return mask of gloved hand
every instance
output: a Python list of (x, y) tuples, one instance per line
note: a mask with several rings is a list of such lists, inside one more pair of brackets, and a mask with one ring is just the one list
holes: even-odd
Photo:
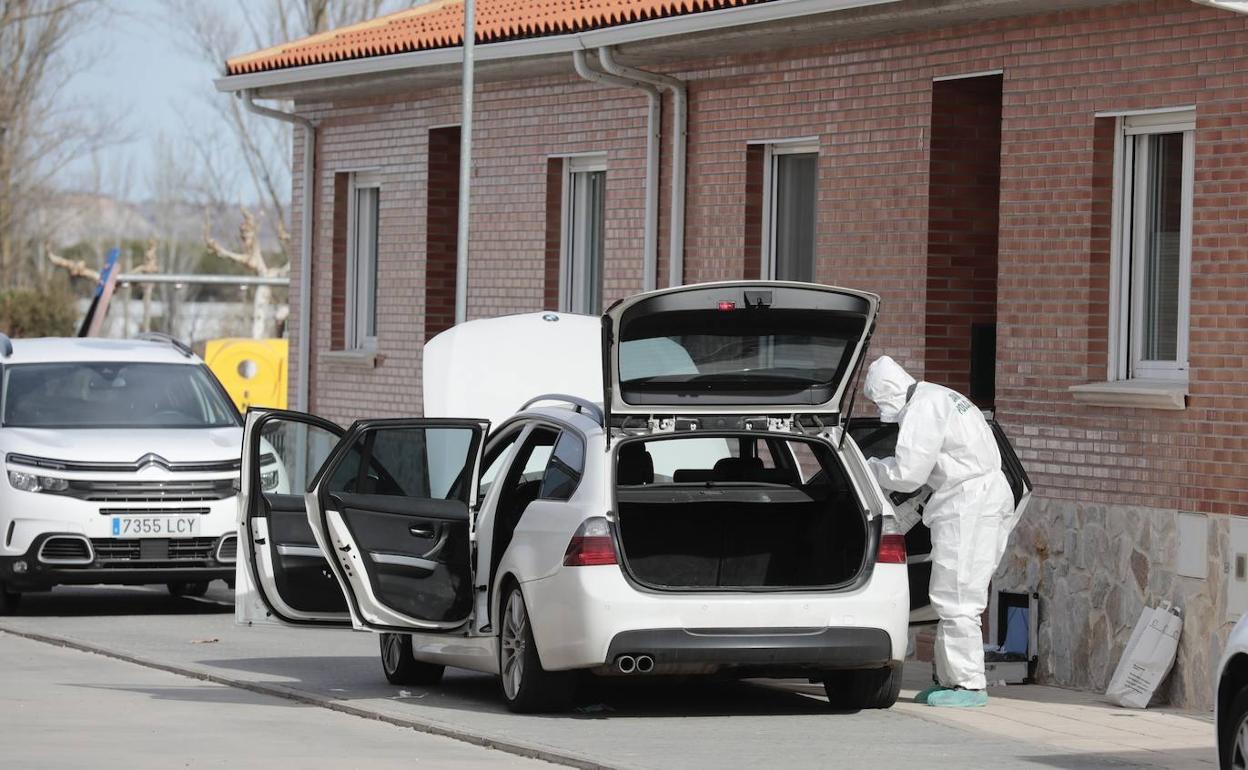
[(930, 490), (925, 487), (921, 487), (912, 492), (906, 493), (895, 491), (890, 493), (889, 496), (894, 505), (900, 505), (922, 494), (930, 493)]

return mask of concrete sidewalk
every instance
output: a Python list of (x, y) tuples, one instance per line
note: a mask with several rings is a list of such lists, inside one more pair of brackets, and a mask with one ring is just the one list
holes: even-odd
[[(1215, 727), (1213, 714), (1196, 714), (1168, 709), (1131, 710), (1112, 705), (1102, 695), (1040, 685), (1016, 685), (990, 688), (990, 705), (981, 709), (938, 709), (912, 702), (917, 692), (930, 684), (930, 664), (910, 661), (907, 668), (901, 699), (893, 710), (927, 721), (1002, 738), (1069, 752), (1070, 763), (1064, 765), (1051, 756), (1038, 761), (1058, 767), (1089, 767), (1093, 759), (1111, 767), (1124, 763), (1139, 767), (1210, 770), (1217, 767)], [(803, 684), (784, 685), (799, 691), (814, 693), (822, 690)]]

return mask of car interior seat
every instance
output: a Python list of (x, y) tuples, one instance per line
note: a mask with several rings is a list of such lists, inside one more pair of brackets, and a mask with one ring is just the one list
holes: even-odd
[(618, 485), (645, 485), (654, 483), (654, 467), (653, 458), (641, 442), (622, 445), (618, 455), (617, 480)]

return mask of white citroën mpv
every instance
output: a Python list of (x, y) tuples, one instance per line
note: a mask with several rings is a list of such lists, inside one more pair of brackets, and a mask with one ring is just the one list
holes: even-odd
[[(548, 312), (469, 322), (439, 335), (425, 346), (424, 419), (360, 420), (347, 429), (308, 414), (252, 410), (245, 421), (237, 606), (238, 620), (379, 631), (383, 670), (392, 683), (435, 684), (447, 665), (498, 674), (505, 703), (515, 711), (557, 710), (570, 704), (579, 674), (638, 677), (680, 674), (807, 678), (822, 683), (837, 708), (886, 708), (896, 701), (910, 620), (927, 620), (926, 584), (930, 568), (922, 526), (900, 535), (892, 506), (869, 472), (865, 456), (890, 454), (897, 427), (859, 418), (842, 434), (880, 301), (873, 293), (785, 281), (688, 285), (638, 295), (614, 304), (601, 319)], [(275, 452), (281, 458), (293, 495), (261, 491), (258, 458)], [(1028, 499), (1031, 485), (1000, 430), (1003, 460), (1020, 506)]]

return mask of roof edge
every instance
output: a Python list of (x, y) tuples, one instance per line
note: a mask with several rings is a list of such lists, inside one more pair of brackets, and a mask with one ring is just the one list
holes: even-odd
[[(490, 43), (477, 43), (474, 47), (474, 60), (491, 61), (548, 55), (707, 31), (868, 7), (899, 3), (904, 0), (775, 0), (771, 2), (732, 8), (725, 8), (606, 27), (580, 32)], [(462, 46), (360, 58), (259, 72), (223, 76), (213, 81), (218, 91), (233, 92), (324, 81), (337, 78), (385, 73), (458, 63), (462, 61)]]

